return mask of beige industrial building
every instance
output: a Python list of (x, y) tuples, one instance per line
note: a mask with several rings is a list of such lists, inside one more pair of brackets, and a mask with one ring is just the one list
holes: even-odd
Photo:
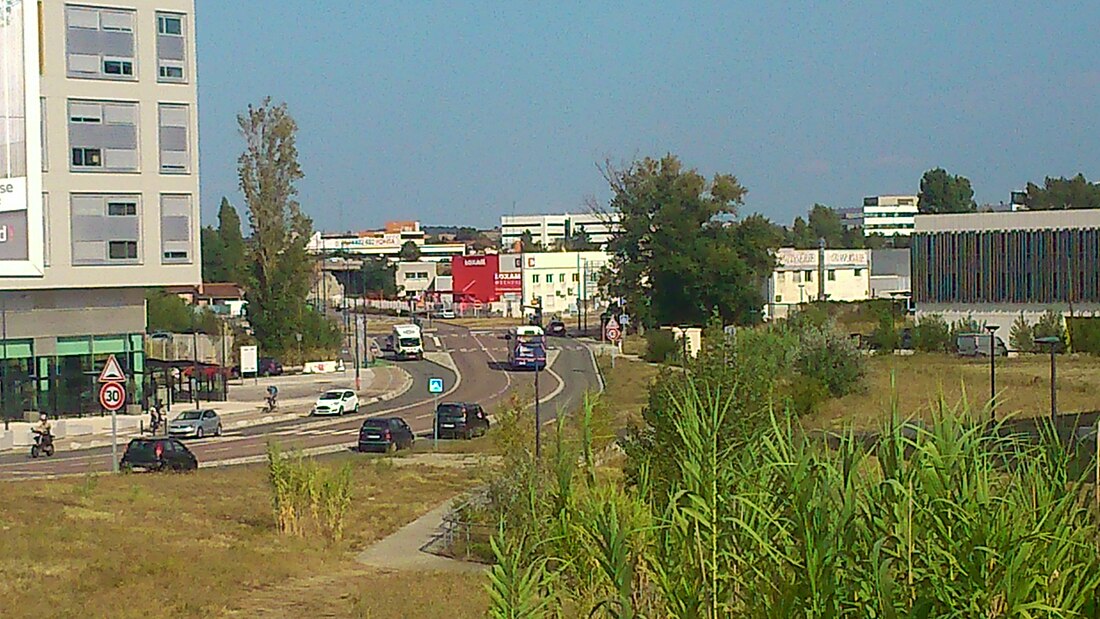
[(193, 0), (79, 2), (13, 0), (6, 24), (0, 24), (3, 111), (0, 115), (5, 190), (0, 215), (0, 409), (5, 417), (20, 417), (30, 409), (65, 415), (97, 410), (95, 375), (109, 354), (116, 354), (132, 381), (129, 391), (133, 403), (141, 402), (145, 380), (143, 340), (146, 324), (145, 287), (200, 283), (197, 100)]

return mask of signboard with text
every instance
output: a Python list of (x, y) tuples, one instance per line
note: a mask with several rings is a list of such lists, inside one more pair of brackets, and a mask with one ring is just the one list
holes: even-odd
[(27, 0), (0, 0), (0, 277), (43, 276), (44, 230), (42, 199), (40, 116), (38, 3)]
[(258, 348), (255, 346), (242, 346), (240, 350), (240, 371), (242, 376), (246, 374), (256, 374), (258, 371)]

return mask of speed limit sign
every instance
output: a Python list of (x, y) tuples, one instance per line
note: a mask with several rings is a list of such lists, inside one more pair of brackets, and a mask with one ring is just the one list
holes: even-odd
[(106, 411), (118, 411), (125, 405), (126, 397), (126, 392), (124, 387), (121, 383), (113, 382), (107, 382), (102, 385), (99, 395), (99, 399), (102, 406)]

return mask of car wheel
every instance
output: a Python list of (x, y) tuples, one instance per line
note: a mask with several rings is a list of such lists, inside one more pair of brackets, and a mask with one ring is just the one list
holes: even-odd
[(344, 415), (344, 411), (343, 407), (340, 407), (338, 410), (338, 416), (342, 416)]
[(204, 438), (204, 431), (202, 427), (201, 426), (197, 429), (196, 434), (196, 439), (200, 439)]
[(222, 436), (223, 430), (223, 429), (220, 423), (216, 428), (215, 435), (215, 436), (219, 437)]
[(397, 446), (396, 442), (390, 442), (386, 447), (386, 453), (388, 454), (392, 454), (396, 452), (397, 450)]

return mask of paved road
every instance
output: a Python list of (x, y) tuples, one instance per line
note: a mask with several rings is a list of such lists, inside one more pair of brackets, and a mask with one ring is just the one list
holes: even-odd
[[(314, 419), (304, 415), (293, 419), (228, 432), (223, 437), (190, 441), (189, 446), (203, 464), (263, 455), (269, 441), (275, 441), (287, 449), (305, 449), (354, 443), (363, 417), (400, 416), (417, 432), (425, 436), (431, 433), (434, 400), (426, 392), (427, 378), (441, 375), (449, 388), (441, 400), (478, 402), (490, 410), (512, 390), (533, 397), (533, 374), (506, 371), (507, 344), (499, 332), (473, 331), (437, 323), (437, 330), (425, 336), (428, 351), (449, 351), (461, 377), (451, 370), (427, 361), (406, 362), (401, 365), (414, 377), (414, 387), (398, 398), (363, 408), (359, 414), (332, 419)], [(552, 367), (539, 377), (542, 397), (557, 394), (543, 405), (544, 417), (550, 420), (559, 408), (570, 410), (578, 404), (586, 390), (598, 388), (599, 380), (587, 348), (571, 340), (552, 340), (549, 346), (559, 351)], [(31, 460), (23, 451), (0, 457), (0, 479), (107, 471), (111, 469), (111, 448), (100, 448), (60, 453), (49, 459)]]

